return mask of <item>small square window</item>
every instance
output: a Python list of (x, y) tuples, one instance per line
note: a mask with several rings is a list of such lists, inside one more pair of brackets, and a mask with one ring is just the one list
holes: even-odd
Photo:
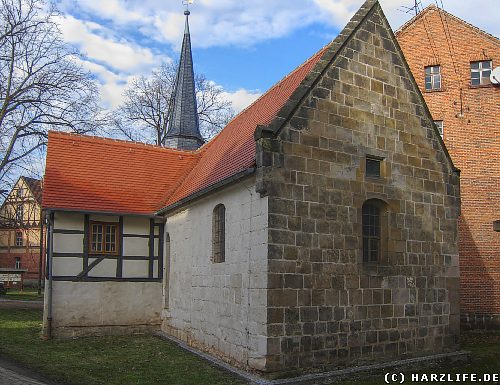
[(425, 67), (425, 90), (432, 90), (441, 89), (441, 74), (440, 65), (435, 65), (437, 66), (431, 66)]
[(438, 131), (442, 138), (443, 138), (443, 133), (444, 133), (443, 129), (444, 125), (443, 127), (443, 121), (441, 120), (438, 120), (434, 121), (435, 124), (438, 130)]
[(382, 160), (368, 157), (366, 159), (366, 176), (369, 177), (380, 177), (381, 175), (381, 161)]
[(490, 84), (490, 79), (492, 64), (491, 60), (483, 61), (471, 62), (470, 66), (471, 70), (471, 85), (474, 86), (486, 85)]

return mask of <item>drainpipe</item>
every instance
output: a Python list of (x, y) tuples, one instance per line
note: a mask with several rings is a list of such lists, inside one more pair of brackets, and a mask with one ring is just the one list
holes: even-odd
[(39, 296), (41, 294), (42, 286), (42, 278), (43, 264), (42, 260), (44, 256), (44, 230), (43, 232), (44, 224), (44, 218), (43, 211), (44, 210), (40, 209), (40, 225), (39, 246), (39, 256), (38, 277), (38, 292)]
[(54, 214), (50, 213), (48, 217), (47, 250), (47, 274), (48, 278), (47, 299), (46, 297), (47, 305), (47, 321), (46, 332), (45, 336), (48, 340), (52, 338), (52, 280), (53, 258), (53, 236), (54, 218)]

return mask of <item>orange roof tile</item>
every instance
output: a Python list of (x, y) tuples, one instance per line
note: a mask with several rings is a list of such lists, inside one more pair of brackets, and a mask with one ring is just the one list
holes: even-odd
[(212, 140), (195, 152), (181, 151), (173, 149), (116, 140), (63, 133), (50, 132), (49, 137), (42, 204), (44, 208), (83, 211), (151, 215), (164, 206), (173, 204), (216, 183), (255, 166), (256, 152), (254, 134), (257, 126), (269, 124), (322, 56), (325, 47), (269, 90), (249, 107), (238, 115)]
[(159, 203), (194, 164), (200, 155), (198, 154), (136, 143), (62, 133), (50, 132), (49, 137), (42, 204), (44, 208), (102, 212), (124, 213), (150, 215), (156, 211)]

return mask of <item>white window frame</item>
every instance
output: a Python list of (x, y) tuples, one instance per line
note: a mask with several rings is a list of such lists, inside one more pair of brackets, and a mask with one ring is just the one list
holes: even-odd
[[(424, 69), (425, 77), (425, 90), (428, 91), (439, 90), (443, 87), (442, 86), (441, 65), (434, 65), (430, 66), (426, 66)], [(428, 88), (428, 85), (430, 85), (430, 88)]]
[(444, 138), (444, 121), (442, 120), (435, 120), (434, 123), (436, 126), (441, 137)]
[[(491, 84), (490, 77), (492, 69), (492, 60), (484, 60), (482, 61), (475, 61), (470, 63), (471, 79), (471, 86), (476, 86), (487, 85)], [(479, 84), (475, 84), (473, 80), (476, 80), (479, 79)], [(477, 77), (473, 77), (474, 73), (479, 75)], [(476, 66), (477, 64), (477, 68), (472, 68)]]

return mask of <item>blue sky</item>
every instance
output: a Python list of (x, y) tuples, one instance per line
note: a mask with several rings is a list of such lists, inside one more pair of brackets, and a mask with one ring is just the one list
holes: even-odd
[[(195, 70), (225, 89), (227, 97), (232, 100), (236, 111), (241, 110), (273, 84), (335, 37), (339, 31), (362, 4), (364, 0), (254, 0), (250, 1), (220, 0), (195, 0), (191, 7), (190, 26), (192, 39)], [(59, 21), (65, 40), (74, 45), (86, 55), (81, 64), (95, 74), (100, 83), (104, 105), (110, 108), (120, 105), (122, 92), (133, 77), (147, 74), (162, 63), (177, 59), (182, 38), (184, 21), (182, 0), (59, 0), (58, 4), (61, 14)], [(495, 35), (499, 34), (499, 12), (478, 12), (477, 2), (470, 0), (442, 0), (446, 10)], [(399, 10), (403, 6), (412, 6), (414, 0), (380, 0), (382, 6), (395, 30), (412, 16)], [(423, 7), (430, 4), (436, 0), (422, 0)]]

